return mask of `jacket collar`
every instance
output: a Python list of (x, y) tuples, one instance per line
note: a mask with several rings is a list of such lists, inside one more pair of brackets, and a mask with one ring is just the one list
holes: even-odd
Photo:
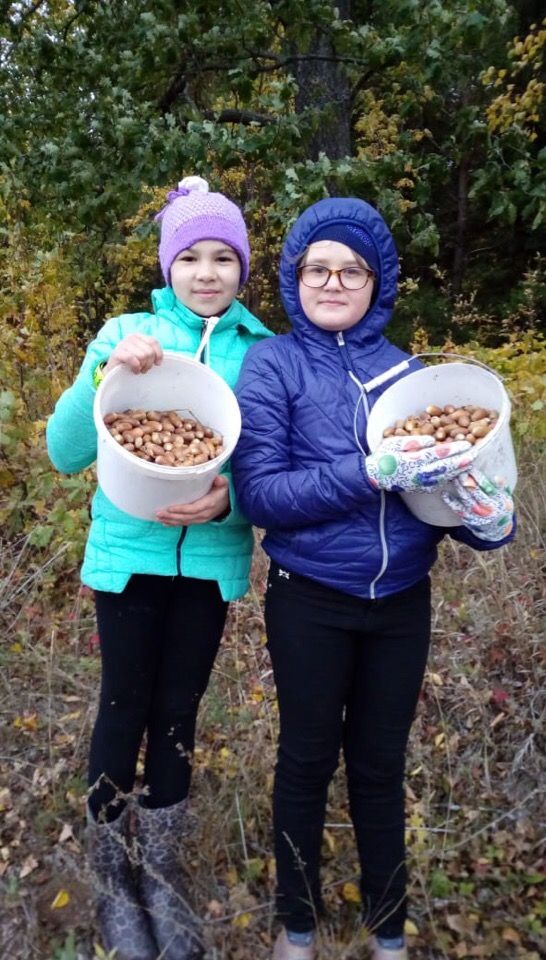
[[(152, 291), (151, 298), (154, 311), (157, 315), (162, 315), (178, 325), (184, 324), (197, 331), (201, 332), (205, 318), (196, 314), (179, 301), (170, 286)], [(221, 316), (215, 328), (216, 332), (242, 325), (250, 334), (263, 336), (271, 334), (259, 320), (252, 315), (240, 301), (234, 299), (229, 307)]]

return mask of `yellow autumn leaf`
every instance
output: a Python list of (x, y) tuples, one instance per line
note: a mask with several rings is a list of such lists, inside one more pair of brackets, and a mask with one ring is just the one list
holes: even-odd
[(57, 894), (51, 904), (50, 909), (60, 909), (64, 907), (69, 903), (70, 899), (69, 893), (65, 890), (61, 888)]
[(81, 711), (77, 711), (68, 713), (60, 717), (58, 722), (61, 723), (79, 719), (81, 715)]
[(232, 921), (232, 925), (244, 929), (248, 927), (252, 919), (252, 915), (249, 913), (243, 913), (234, 917)]
[(439, 686), (443, 686), (443, 680), (440, 674), (428, 671), (426, 676), (429, 681), (434, 685)]
[(14, 641), (9, 648), (10, 652), (15, 653), (17, 654), (22, 652), (22, 646), (20, 642), (18, 641)]
[(360, 892), (358, 887), (355, 883), (351, 882), (345, 882), (342, 889), (342, 894), (345, 901), (359, 904), (361, 900)]
[(419, 930), (415, 923), (411, 919), (406, 919), (404, 925), (404, 933), (408, 936), (416, 936), (419, 934)]
[(37, 715), (35, 714), (26, 714), (28, 715), (18, 716), (13, 720), (13, 726), (18, 729), (27, 730), (32, 732), (36, 731), (38, 726)]

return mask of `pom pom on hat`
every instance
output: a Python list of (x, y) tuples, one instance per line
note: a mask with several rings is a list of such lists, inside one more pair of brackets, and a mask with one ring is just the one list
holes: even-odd
[(177, 190), (169, 192), (166, 205), (155, 218), (161, 222), (161, 235), (159, 247), (159, 258), (164, 279), (170, 286), (170, 269), (173, 262), (180, 253), (202, 240), (216, 240), (224, 243), (234, 249), (238, 256), (241, 264), (240, 287), (247, 281), (249, 270), (250, 252), (246, 228), (242, 214), (238, 206), (222, 194), (210, 192), (208, 182), (199, 176), (187, 176), (179, 182)]
[(185, 190), (189, 192), (196, 191), (196, 192), (207, 193), (209, 192), (209, 187), (208, 182), (199, 176), (194, 175), (183, 178), (183, 180), (179, 182), (178, 187), (179, 191)]

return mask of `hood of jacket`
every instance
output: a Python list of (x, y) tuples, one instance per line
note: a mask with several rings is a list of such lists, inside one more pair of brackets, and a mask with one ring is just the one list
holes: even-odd
[(345, 338), (354, 343), (370, 344), (380, 337), (392, 314), (397, 291), (399, 264), (397, 252), (392, 235), (381, 215), (368, 202), (355, 198), (328, 198), (319, 201), (310, 207), (298, 218), (287, 237), (282, 250), (279, 274), (281, 294), (286, 311), (297, 336), (307, 341), (318, 341), (331, 340), (332, 332), (323, 330), (312, 323), (303, 312), (298, 289), (297, 266), (299, 260), (316, 235), (326, 224), (364, 227), (375, 245), (380, 265), (373, 301), (368, 311), (356, 325), (343, 332)]

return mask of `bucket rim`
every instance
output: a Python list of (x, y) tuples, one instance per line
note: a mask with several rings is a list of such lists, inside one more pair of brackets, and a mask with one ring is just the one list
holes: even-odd
[[(370, 410), (366, 430), (366, 437), (371, 450), (370, 439), (370, 423), (378, 405), (389, 392), (394, 390), (403, 382), (431, 372), (431, 370), (438, 371), (443, 368), (466, 367), (480, 370), (481, 376), (486, 376), (496, 384), (504, 401), (495, 427), (473, 448), (478, 456), (498, 435), (503, 428), (509, 425), (511, 413), (511, 401), (503, 382), (491, 369), (481, 365), (459, 361), (454, 361), (434, 366), (423, 366), (398, 379), (387, 387)], [(381, 440), (375, 446), (376, 450)]]
[[(237, 419), (235, 430), (236, 438), (230, 447), (213, 459), (202, 464), (175, 468), (171, 466), (152, 463), (137, 457), (114, 440), (103, 421), (101, 407), (101, 402), (107, 387), (117, 377), (127, 372), (123, 364), (118, 365), (106, 375), (99, 385), (94, 400), (93, 412), (95, 425), (97, 432), (97, 460), (98, 458), (98, 447), (101, 442), (117, 452), (132, 467), (156, 478), (182, 479), (186, 475), (199, 476), (215, 469), (216, 473), (232, 454), (238, 441), (242, 424), (240, 410), (234, 392), (225, 380), (209, 366), (179, 352), (166, 350), (163, 354), (163, 359), (171, 359), (190, 366), (196, 367), (210, 375), (234, 401), (233, 409)], [(138, 374), (139, 377), (147, 374)]]
[[(165, 350), (163, 353), (163, 360), (173, 360), (184, 365), (187, 365), (198, 368), (214, 378), (224, 387), (233, 392), (225, 380), (214, 370), (209, 366), (189, 356), (180, 353), (176, 351), (169, 351)], [(113, 380), (127, 372), (124, 364), (119, 364), (105, 376), (100, 383), (95, 396), (94, 406), (101, 405), (97, 402), (103, 395), (107, 385), (111, 384)], [(138, 376), (146, 376), (146, 374), (132, 374)]]

